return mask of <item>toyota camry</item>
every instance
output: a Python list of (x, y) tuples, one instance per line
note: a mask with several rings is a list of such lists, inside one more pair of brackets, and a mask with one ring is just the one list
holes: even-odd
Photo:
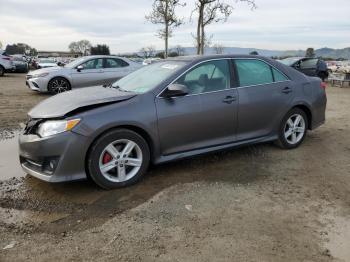
[(212, 56), (185, 57), (160, 61), (137, 70), (107, 87), (99, 86), (66, 92), (44, 100), (29, 112), (29, 121), (19, 139), (20, 164), (26, 173), (49, 182), (60, 182), (90, 178), (99, 186), (108, 189), (131, 185), (142, 178), (146, 172), (150, 163), (157, 164), (210, 152), (245, 145), (273, 141), (282, 148), (287, 149), (297, 148), (304, 140), (308, 130), (313, 130), (325, 122), (326, 97), (325, 86), (319, 78), (307, 76), (290, 67), (265, 57), (255, 56), (220, 55)]

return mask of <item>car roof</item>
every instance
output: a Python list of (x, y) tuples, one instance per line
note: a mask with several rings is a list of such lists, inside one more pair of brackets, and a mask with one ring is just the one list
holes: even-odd
[(123, 57), (112, 55), (91, 55), (89, 56), (84, 56), (82, 57), (88, 59), (95, 58), (125, 58)]
[(251, 55), (233, 54), (222, 54), (218, 55), (201, 55), (183, 56), (175, 57), (164, 59), (167, 61), (177, 61), (194, 62), (196, 63), (199, 62), (214, 59), (234, 58), (253, 58), (265, 60), (271, 60), (268, 58), (263, 56), (255, 55)]

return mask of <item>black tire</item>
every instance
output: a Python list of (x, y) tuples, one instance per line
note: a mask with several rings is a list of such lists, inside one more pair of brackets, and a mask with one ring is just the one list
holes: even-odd
[[(48, 84), (48, 91), (52, 94), (56, 94), (64, 92), (71, 90), (71, 86), (69, 81), (65, 78), (61, 77), (56, 77), (52, 79), (51, 79)], [(58, 85), (61, 86), (63, 87), (58, 87)]]
[[(278, 133), (278, 139), (275, 143), (280, 147), (284, 149), (293, 149), (298, 147), (304, 140), (306, 136), (308, 128), (308, 119), (306, 114), (302, 109), (298, 108), (293, 108), (285, 115), (281, 122), (280, 127)], [(287, 131), (288, 127), (287, 121), (292, 117), (298, 115), (299, 115), (303, 118), (304, 124), (304, 131), (302, 136), (299, 141), (295, 143), (291, 143), (285, 136), (285, 132)]]
[(0, 65), (0, 77), (2, 77), (3, 76), (5, 72), (5, 68), (4, 67)]
[[(88, 176), (99, 186), (105, 189), (111, 189), (129, 186), (135, 183), (140, 180), (147, 170), (149, 165), (150, 159), (150, 152), (149, 147), (147, 143), (144, 138), (135, 132), (128, 129), (115, 129), (106, 133), (97, 139), (92, 145), (89, 151), (87, 158), (87, 168)], [(132, 177), (128, 180), (121, 182), (113, 182), (107, 179), (102, 173), (100, 169), (100, 162), (101, 156), (107, 146), (115, 141), (126, 139), (136, 143), (141, 150), (142, 154), (142, 163), (137, 173)]]

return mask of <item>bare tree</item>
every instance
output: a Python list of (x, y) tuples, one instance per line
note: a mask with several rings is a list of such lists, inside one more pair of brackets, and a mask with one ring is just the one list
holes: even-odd
[(143, 57), (145, 58), (154, 57), (155, 55), (155, 53), (156, 51), (154, 46), (147, 46), (149, 47), (144, 47), (140, 49), (140, 53), (141, 52)]
[(316, 54), (315, 53), (314, 48), (310, 48), (312, 47), (308, 48), (307, 49), (305, 53), (305, 56), (308, 57), (312, 58), (315, 57)]
[(173, 48), (174, 50), (178, 55), (179, 56), (184, 56), (185, 54), (185, 50), (181, 45), (177, 45)]
[(89, 52), (92, 46), (90, 42), (87, 40), (81, 40), (79, 41), (70, 43), (68, 48), (69, 48), (71, 52), (76, 53), (80, 53), (84, 55), (88, 55)]
[[(197, 32), (195, 37), (197, 45), (196, 44), (197, 50), (197, 54), (204, 54), (205, 41), (209, 38), (205, 34), (205, 27), (210, 24), (215, 23), (222, 21), (226, 21), (231, 14), (233, 10), (233, 8), (231, 4), (224, 2), (224, 0), (196, 0), (196, 6), (192, 13), (196, 12), (198, 13), (197, 28)], [(256, 8), (255, 0), (236, 0), (236, 2), (245, 2), (249, 4), (253, 10)]]
[(178, 0), (154, 0), (152, 7), (152, 10), (150, 14), (146, 16), (146, 20), (147, 20), (154, 24), (161, 24), (165, 27), (158, 31), (158, 36), (163, 39), (164, 39), (165, 43), (165, 50), (164, 55), (166, 59), (168, 55), (168, 38), (172, 37), (173, 29), (183, 24), (183, 19), (177, 17), (175, 13), (175, 9), (179, 6), (185, 6)]
[(218, 43), (213, 46), (215, 54), (223, 54), (224, 52), (224, 48), (225, 50), (224, 46)]

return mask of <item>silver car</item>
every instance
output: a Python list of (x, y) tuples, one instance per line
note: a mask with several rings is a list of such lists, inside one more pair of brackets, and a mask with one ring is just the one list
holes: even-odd
[(26, 77), (26, 85), (33, 90), (43, 92), (49, 92), (54, 94), (64, 92), (76, 88), (100, 85), (108, 85), (143, 66), (128, 59), (114, 56), (85, 56), (77, 59), (63, 67), (55, 67), (45, 68), (29, 72)]

